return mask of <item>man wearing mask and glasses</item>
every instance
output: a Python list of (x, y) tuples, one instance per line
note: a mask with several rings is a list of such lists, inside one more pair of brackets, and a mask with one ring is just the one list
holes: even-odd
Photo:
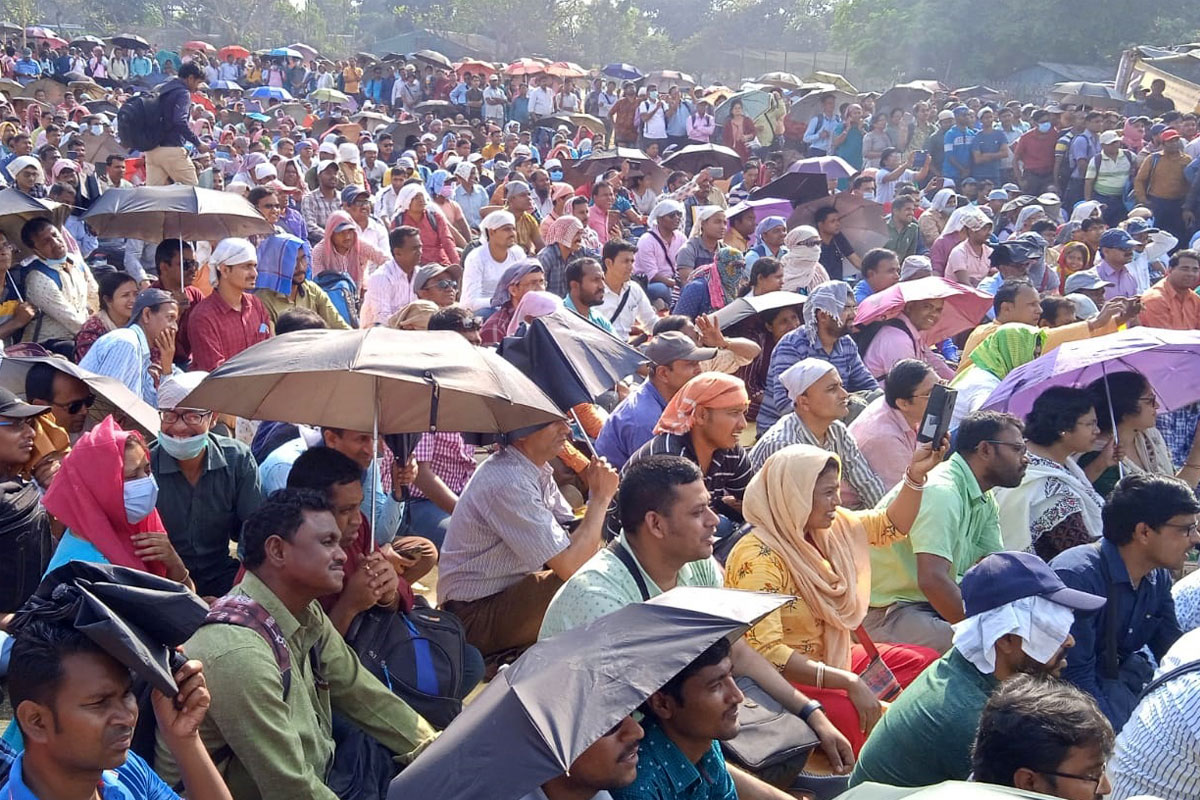
[(187, 372), (166, 378), (159, 387), (158, 398), (161, 432), (151, 449), (151, 468), (159, 486), (157, 506), (173, 545), (191, 574), (197, 593), (204, 597), (218, 597), (227, 593), (233, 585), (240, 563), (229, 555), (229, 541), (238, 541), (243, 522), (261, 505), (263, 498), (255, 462), (249, 448), (240, 441), (211, 432), (215, 417), (211, 410), (185, 407), (180, 402), (207, 376), (206, 372)]

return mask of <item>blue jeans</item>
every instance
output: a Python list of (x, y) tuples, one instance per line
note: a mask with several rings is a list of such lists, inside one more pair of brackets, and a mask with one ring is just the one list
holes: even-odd
[(646, 288), (646, 292), (651, 303), (659, 299), (669, 308), (671, 304), (671, 288), (665, 284), (657, 282), (650, 282)]
[(425, 537), (434, 543), (440, 552), (448, 529), (450, 515), (431, 501), (425, 498), (408, 500), (409, 523), (408, 534)]

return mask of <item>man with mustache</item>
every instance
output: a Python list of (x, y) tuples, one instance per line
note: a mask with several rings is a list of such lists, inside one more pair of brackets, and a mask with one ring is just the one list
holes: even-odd
[(1075, 644), (1070, 632), (1077, 612), (1093, 612), (1105, 605), (1105, 597), (1068, 588), (1049, 566), (1031, 553), (1003, 551), (985, 557), (962, 577), (961, 590), (966, 618), (954, 625), (954, 645), (943, 657), (929, 666), (894, 702), (867, 739), (850, 779), (850, 786), (869, 781), (898, 786), (925, 786), (948, 780), (966, 780), (971, 771), (971, 748), (985, 704), (998, 685), (1020, 674), (1047, 674), (1058, 678), (1066, 664), (1066, 651)]

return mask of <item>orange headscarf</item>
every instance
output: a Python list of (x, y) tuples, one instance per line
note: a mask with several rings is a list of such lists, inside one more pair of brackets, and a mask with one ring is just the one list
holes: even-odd
[(689, 380), (674, 396), (667, 405), (654, 429), (655, 434), (664, 433), (683, 434), (689, 432), (693, 425), (696, 408), (727, 409), (745, 407), (749, 402), (749, 397), (743, 381), (726, 373), (714, 372), (705, 372)]

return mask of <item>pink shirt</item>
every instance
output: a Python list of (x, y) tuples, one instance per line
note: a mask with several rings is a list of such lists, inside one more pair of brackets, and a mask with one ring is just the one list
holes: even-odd
[(955, 374), (942, 357), (923, 344), (921, 335), (912, 325), (906, 316), (902, 314), (897, 318), (903, 323), (906, 330), (890, 325), (884, 325), (871, 342), (863, 359), (864, 364), (869, 372), (883, 384), (887, 374), (897, 361), (907, 358), (917, 359), (929, 364), (940, 377), (946, 380), (952, 379)]
[(676, 277), (675, 260), (676, 255), (686, 242), (686, 238), (680, 231), (676, 230), (672, 239), (665, 242), (666, 246), (665, 252), (660, 239), (656, 239), (656, 235), (661, 237), (661, 233), (656, 230), (643, 234), (638, 240), (633, 273), (637, 275), (642, 275), (652, 279), (658, 276)]
[(981, 253), (977, 255), (972, 249), (968, 241), (965, 239), (952, 249), (948, 257), (945, 270), (945, 277), (954, 281), (956, 272), (965, 269), (970, 283), (974, 285), (988, 275), (990, 268), (990, 257), (992, 249), (985, 244), (981, 246)]
[(881, 396), (870, 403), (847, 428), (872, 469), (879, 476), (886, 487), (892, 487), (900, 481), (917, 445), (916, 431), (911, 428), (900, 412), (887, 404), (885, 398)]

